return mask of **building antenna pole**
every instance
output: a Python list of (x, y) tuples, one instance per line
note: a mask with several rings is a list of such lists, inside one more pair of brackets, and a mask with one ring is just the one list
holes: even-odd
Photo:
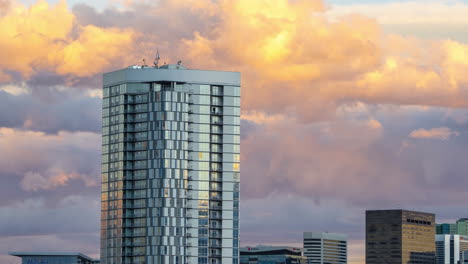
[(159, 49), (157, 49), (157, 51), (155, 59), (153, 63), (154, 63), (154, 67), (156, 68), (160, 67), (158, 66), (160, 58), (159, 51)]

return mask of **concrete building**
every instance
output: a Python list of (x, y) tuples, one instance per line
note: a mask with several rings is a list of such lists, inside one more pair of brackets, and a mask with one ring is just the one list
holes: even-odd
[(307, 264), (347, 264), (347, 236), (343, 234), (330, 233), (322, 232), (303, 232), (303, 240), (304, 254), (307, 258)]
[(383, 264), (387, 263), (398, 264), (431, 264), (435, 263), (435, 215), (433, 214), (403, 210), (371, 210), (366, 212), (366, 264)]
[(237, 264), (239, 260), (239, 190), (240, 168), (240, 74), (236, 72), (189, 70), (180, 65), (166, 65), (161, 67), (145, 67), (135, 66), (105, 74), (103, 80), (102, 195), (101, 224), (101, 261), (105, 264)]
[(240, 248), (240, 264), (306, 264), (306, 257), (302, 256), (302, 252), (300, 248), (276, 246), (269, 246), (259, 245), (255, 247), (244, 247)]
[(100, 261), (92, 258), (80, 253), (60, 252), (9, 252), (8, 254), (12, 256), (21, 257), (21, 264), (100, 264)]
[(460, 235), (467, 236), (468, 234), (468, 218), (462, 218), (458, 220), (457, 219), (456, 223), (447, 223), (437, 224), (436, 230), (436, 234), (445, 234)]
[(463, 257), (463, 252), (468, 250), (468, 236), (452, 235), (436, 235), (436, 264), (459, 264)]

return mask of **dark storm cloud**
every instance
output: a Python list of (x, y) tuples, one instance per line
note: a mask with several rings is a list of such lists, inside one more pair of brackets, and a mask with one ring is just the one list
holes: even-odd
[(56, 133), (60, 131), (81, 131), (100, 132), (101, 128), (101, 98), (70, 94), (66, 95), (56, 90), (49, 90), (50, 94), (46, 96), (43, 89), (42, 96), (36, 96), (28, 94), (18, 95), (13, 95), (0, 90), (0, 127), (6, 127), (38, 131), (42, 131), (48, 133)]

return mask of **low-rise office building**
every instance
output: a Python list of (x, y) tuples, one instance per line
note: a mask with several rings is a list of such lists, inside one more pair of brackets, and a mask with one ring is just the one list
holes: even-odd
[(9, 252), (9, 255), (19, 257), (21, 258), (22, 264), (100, 264), (100, 260), (92, 258), (83, 254), (75, 252), (15, 252)]
[(347, 236), (343, 234), (330, 233), (324, 232), (303, 232), (303, 238), (304, 256), (307, 257), (307, 263), (310, 264), (347, 264)]
[(298, 248), (282, 246), (268, 246), (260, 245), (253, 247), (246, 247), (240, 248), (240, 264), (306, 264), (306, 257), (302, 257), (302, 250)]

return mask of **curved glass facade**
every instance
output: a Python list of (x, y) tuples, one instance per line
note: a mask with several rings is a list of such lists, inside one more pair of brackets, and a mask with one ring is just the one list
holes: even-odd
[(219, 82), (213, 83), (191, 83), (187, 81), (162, 81), (151, 75), (152, 71), (174, 74), (193, 74), (198, 71), (151, 69), (127, 69), (122, 71), (136, 71), (138, 78), (147, 80), (138, 82), (117, 76), (120, 72), (110, 73), (114, 81), (104, 85), (103, 114), (102, 195), (101, 228), (101, 263), (114, 264), (132, 263), (183, 264), (207, 263), (214, 264), (238, 264), (238, 252), (240, 153), (240, 86)]

